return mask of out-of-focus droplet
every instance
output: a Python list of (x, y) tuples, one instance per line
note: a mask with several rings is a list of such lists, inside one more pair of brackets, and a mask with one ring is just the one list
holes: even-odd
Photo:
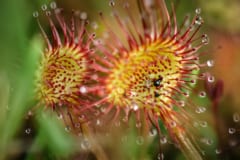
[(30, 134), (31, 132), (31, 128), (27, 128), (25, 131), (26, 134)]
[(196, 14), (201, 14), (201, 8), (197, 8), (195, 11)]
[(229, 134), (234, 134), (236, 131), (236, 129), (234, 128), (229, 128), (228, 130)]
[(240, 120), (240, 115), (238, 113), (234, 113), (233, 116), (233, 121), (235, 122), (239, 122)]
[(215, 152), (216, 154), (220, 154), (221, 153), (221, 149), (216, 149)]
[(114, 5), (115, 7), (115, 2), (112, 0), (109, 1), (109, 6), (113, 7)]
[(213, 76), (208, 76), (207, 80), (209, 81), (207, 82), (213, 83), (215, 81), (215, 77)]
[(201, 127), (207, 127), (207, 122), (205, 121), (201, 121), (200, 124)]
[(163, 153), (159, 153), (157, 157), (157, 160), (163, 160), (164, 158), (164, 154)]
[(205, 91), (201, 91), (199, 94), (199, 97), (204, 98), (206, 97), (206, 92)]
[(138, 145), (142, 145), (144, 142), (144, 138), (142, 136), (138, 136), (136, 140), (136, 142)]
[(57, 7), (56, 1), (55, 3), (54, 1), (50, 3), (50, 7), (53, 9), (56, 9)]
[(80, 17), (82, 20), (86, 20), (87, 18), (87, 13), (86, 12), (82, 12), (80, 13)]
[(85, 138), (81, 143), (81, 145), (80, 145), (83, 150), (88, 150), (91, 146), (88, 140), (88, 139)]
[(36, 18), (40, 15), (39, 14), (36, 10), (34, 13), (33, 11), (33, 17)]
[(202, 35), (202, 40), (201, 40), (203, 44), (207, 45), (208, 43), (209, 45), (209, 41), (210, 41), (208, 36), (209, 35), (206, 34)]
[(149, 136), (152, 137), (157, 135), (157, 129), (153, 128), (152, 128), (149, 133)]
[(47, 10), (47, 5), (45, 4), (44, 3), (41, 7), (42, 10), (45, 11)]
[(207, 63), (208, 68), (209, 67), (213, 67), (214, 65), (214, 61), (212, 60), (208, 60)]
[(137, 128), (140, 128), (142, 126), (141, 122), (137, 122), (136, 125)]
[(162, 144), (166, 144), (167, 142), (167, 137), (165, 136), (161, 136), (160, 139), (160, 143)]

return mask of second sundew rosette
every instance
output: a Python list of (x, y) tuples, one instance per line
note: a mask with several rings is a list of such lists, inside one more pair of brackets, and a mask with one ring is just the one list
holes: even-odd
[[(100, 12), (101, 22), (107, 31), (102, 39), (94, 41), (101, 54), (95, 54), (95, 63), (91, 66), (98, 74), (97, 83), (87, 88), (86, 92), (94, 90), (98, 93), (100, 98), (91, 104), (82, 109), (82, 111), (95, 106), (99, 108), (106, 114), (114, 112), (113, 121), (124, 113), (125, 117), (119, 118), (128, 121), (130, 113), (135, 113), (136, 120), (140, 122), (143, 117), (149, 126), (155, 126), (161, 135), (161, 131), (158, 123), (159, 119), (164, 125), (173, 141), (180, 149), (188, 159), (202, 160), (202, 156), (195, 141), (194, 137), (189, 130), (192, 124), (193, 119), (187, 109), (196, 107), (192, 102), (188, 100), (194, 86), (200, 79), (204, 79), (204, 75), (200, 70), (208, 65), (205, 63), (200, 63), (202, 53), (198, 50), (209, 42), (206, 34), (201, 35), (198, 32), (203, 23), (203, 20), (200, 15), (200, 10), (196, 10), (195, 16), (190, 19), (187, 15), (182, 23), (178, 23), (176, 18), (174, 5), (169, 13), (164, 0), (156, 0), (150, 1), (136, 0), (135, 4), (124, 3), (123, 9), (121, 5), (112, 1), (109, 3), (113, 10), (112, 15), (106, 15)], [(200, 96), (205, 96), (203, 91)]]
[[(43, 106), (54, 111), (58, 114), (59, 118), (64, 120), (66, 126), (74, 132), (80, 128), (80, 124), (87, 122), (94, 116), (95, 111), (93, 108), (80, 113), (80, 109), (89, 104), (90, 97), (84, 94), (85, 90), (82, 86), (86, 86), (94, 80), (92, 77), (92, 71), (89, 67), (93, 61), (90, 56), (93, 52), (92, 47), (93, 47), (92, 43), (95, 36), (94, 33), (87, 32), (86, 28), (87, 22), (87, 13), (78, 11), (72, 11), (68, 17), (66, 13), (65, 14), (63, 9), (57, 7), (56, 2), (51, 2), (49, 6), (45, 5), (42, 6), (42, 12), (34, 12), (33, 15), (37, 20), (42, 36), (45, 41), (46, 45), (39, 60), (38, 70), (36, 71), (35, 88), (37, 106)], [(39, 19), (42, 14), (48, 21), (50, 30), (50, 34), (44, 30)]]

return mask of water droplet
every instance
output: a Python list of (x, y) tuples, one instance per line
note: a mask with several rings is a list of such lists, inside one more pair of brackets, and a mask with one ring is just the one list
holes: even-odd
[(213, 67), (214, 65), (214, 61), (212, 60), (208, 60), (207, 63), (208, 68), (209, 67)]
[(93, 22), (92, 21), (91, 26), (95, 31), (98, 27), (98, 26), (97, 22)]
[(195, 11), (196, 14), (200, 14), (201, 12), (201, 8), (197, 8)]
[(203, 98), (206, 97), (206, 92), (205, 91), (201, 91), (199, 94), (199, 97)]
[(206, 111), (206, 108), (204, 107), (197, 107), (195, 111), (197, 113), (202, 113)]
[(202, 43), (206, 45), (209, 44), (209, 38), (207, 34), (203, 34), (205, 35), (202, 35)]
[(141, 122), (137, 122), (136, 125), (137, 128), (140, 128), (142, 126)]
[(33, 17), (36, 18), (40, 15), (39, 14), (36, 10), (34, 13), (33, 11)]
[(201, 16), (197, 16), (195, 20), (195, 24), (200, 25), (203, 23), (203, 20)]
[(50, 11), (46, 11), (46, 16), (51, 16), (51, 12)]
[(213, 83), (215, 81), (215, 77), (213, 76), (208, 76), (207, 80), (209, 81), (207, 82)]
[(71, 128), (70, 126), (66, 126), (65, 129), (66, 132), (68, 132), (72, 129)]
[(30, 134), (31, 132), (31, 128), (27, 128), (25, 131), (26, 134)]
[(85, 119), (85, 115), (81, 115), (77, 118), (81, 121)]
[(43, 11), (47, 10), (47, 5), (45, 4), (44, 3), (41, 7), (41, 8)]
[(213, 140), (209, 139), (206, 139), (206, 144), (208, 145), (212, 145), (213, 144)]
[(170, 125), (172, 128), (176, 127), (177, 123), (174, 121), (173, 120), (170, 124)]
[(85, 93), (87, 92), (87, 88), (85, 86), (81, 86), (80, 88), (80, 92), (84, 94)]
[(234, 134), (236, 131), (236, 129), (234, 128), (229, 128), (228, 130), (229, 134)]
[(112, 0), (109, 1), (109, 6), (113, 7), (115, 4), (116, 3)]
[(197, 128), (198, 126), (199, 128), (199, 123), (198, 122), (194, 122), (193, 125), (193, 126)]
[(117, 91), (119, 94), (123, 94), (124, 93), (124, 89), (119, 87), (118, 89), (117, 87)]
[(164, 154), (163, 153), (159, 153), (157, 157), (158, 160), (163, 160), (164, 158)]
[(55, 3), (54, 1), (50, 3), (50, 7), (53, 9), (56, 9), (57, 7), (56, 1)]
[(185, 102), (183, 101), (179, 101), (178, 104), (182, 107), (186, 106), (185, 105)]
[(199, 122), (201, 127), (207, 127), (207, 122), (206, 121), (203, 121)]
[(81, 143), (81, 145), (80, 145), (82, 149), (87, 150), (89, 149), (91, 145), (90, 144), (88, 140), (86, 139), (84, 139)]
[(135, 111), (137, 111), (139, 108), (139, 106), (135, 103), (133, 103), (131, 108)]
[(167, 137), (165, 136), (161, 136), (160, 139), (160, 143), (162, 144), (166, 144), (167, 142)]
[(58, 119), (62, 119), (63, 117), (62, 113), (61, 115), (60, 113), (57, 117)]
[(86, 12), (82, 12), (80, 13), (80, 17), (82, 20), (86, 20), (87, 18), (87, 13)]
[(80, 123), (76, 123), (73, 125), (77, 128), (80, 128), (81, 124), (80, 126)]
[(234, 113), (233, 116), (233, 121), (235, 122), (239, 122), (240, 120), (240, 115), (238, 113)]
[(101, 122), (98, 118), (96, 121), (96, 125), (101, 125)]
[(149, 136), (152, 137), (157, 135), (157, 129), (153, 128), (152, 128), (149, 133)]
[(138, 136), (136, 142), (138, 145), (142, 145), (144, 141), (143, 137), (142, 136)]
[(220, 154), (222, 152), (221, 149), (216, 149), (215, 152), (216, 154)]

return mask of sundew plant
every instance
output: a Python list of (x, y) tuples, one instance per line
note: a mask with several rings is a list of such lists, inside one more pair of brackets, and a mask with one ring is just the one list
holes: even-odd
[[(229, 56), (233, 57), (237, 42), (237, 31), (227, 31), (230, 27), (226, 28), (214, 26), (212, 19), (218, 24), (225, 23), (220, 21), (232, 16), (222, 14), (221, 6), (226, 3), (222, 0), (218, 2), (212, 1), (207, 8), (204, 1), (152, 0), (92, 0), (82, 1), (64, 1), (8, 2), (4, 1), (2, 11), (10, 14), (2, 14), (4, 23), (0, 29), (3, 36), (0, 75), (0, 110), (0, 153), (0, 159), (47, 159), (118, 160), (166, 160), (177, 159), (182, 160), (239, 159), (239, 131), (240, 113), (233, 95), (228, 82), (221, 73), (221, 68), (230, 68), (230, 66), (224, 66), (230, 57), (221, 58), (223, 52), (229, 52)], [(236, 32), (235, 38), (226, 42), (225, 37), (230, 37)], [(237, 3), (229, 2), (229, 6), (237, 6)], [(210, 7), (214, 3), (218, 8)], [(218, 13), (219, 19), (213, 14)], [(236, 61), (232, 66), (237, 66)]]

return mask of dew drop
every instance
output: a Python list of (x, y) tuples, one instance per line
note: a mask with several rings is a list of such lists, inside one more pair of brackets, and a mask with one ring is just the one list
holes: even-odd
[(136, 125), (137, 128), (140, 128), (142, 126), (141, 122), (137, 122)]
[(213, 144), (213, 140), (209, 139), (206, 139), (206, 144), (208, 145), (212, 145)]
[(58, 8), (57, 7), (56, 1), (55, 3), (54, 1), (50, 3), (50, 8), (54, 9)]
[(113, 7), (115, 4), (116, 3), (112, 0), (110, 1), (109, 2), (109, 6)]
[(202, 40), (201, 40), (203, 44), (207, 45), (209, 42), (209, 38), (207, 34), (203, 34), (205, 35), (202, 35)]
[(206, 97), (206, 92), (202, 91), (199, 93), (199, 97), (204, 98)]
[(80, 123), (76, 123), (73, 125), (77, 128), (80, 128)]
[(197, 25), (201, 25), (203, 22), (203, 20), (201, 16), (197, 16), (195, 20), (195, 24)]
[(213, 83), (215, 81), (215, 77), (213, 76), (208, 76), (207, 80), (208, 80), (209, 83)]
[(85, 93), (87, 92), (87, 88), (85, 86), (81, 86), (80, 88), (80, 92), (84, 94)]
[(238, 113), (234, 113), (233, 116), (233, 121), (235, 122), (239, 122), (240, 120), (240, 115)]
[(135, 103), (132, 104), (132, 108), (135, 112), (136, 111), (139, 109), (139, 106)]
[(144, 141), (144, 140), (142, 136), (138, 136), (136, 140), (136, 142), (138, 145), (142, 145)]
[(207, 128), (207, 122), (205, 121), (201, 121), (200, 124), (200, 126), (205, 128), (206, 126)]
[(213, 67), (214, 65), (214, 61), (212, 60), (208, 60), (207, 63), (208, 68), (209, 67)]
[(45, 4), (41, 6), (41, 9), (44, 11), (48, 10), (47, 9), (47, 5)]
[(177, 126), (175, 125), (177, 125), (175, 121), (172, 121), (170, 124), (170, 126), (173, 128)]
[(31, 128), (27, 128), (25, 131), (26, 134), (30, 134), (31, 132)]
[(163, 160), (164, 158), (164, 154), (163, 153), (159, 153), (157, 157), (157, 160)]
[(166, 144), (167, 143), (167, 139), (166, 136), (161, 136), (160, 139), (160, 143), (162, 144)]
[(77, 118), (81, 121), (85, 119), (85, 115), (81, 115)]
[(66, 132), (69, 132), (71, 130), (70, 126), (66, 126), (65, 129)]
[(222, 152), (221, 149), (216, 149), (215, 152), (216, 154), (220, 154)]
[(185, 105), (185, 102), (183, 101), (179, 101), (178, 104), (182, 107), (186, 106)]
[(197, 107), (195, 111), (195, 112), (200, 114), (201, 113), (205, 112), (206, 110), (206, 108), (204, 107)]
[(87, 13), (86, 12), (82, 12), (80, 15), (80, 17), (82, 20), (86, 20), (87, 18)]
[(93, 22), (92, 21), (91, 26), (95, 31), (98, 27), (98, 26), (97, 22)]
[(58, 119), (62, 119), (63, 117), (62, 113), (61, 115), (60, 113), (57, 117)]
[(40, 15), (39, 14), (36, 10), (34, 13), (33, 11), (33, 17), (36, 18)]
[(236, 131), (236, 129), (234, 128), (229, 128), (228, 130), (229, 134), (234, 134)]
[(99, 125), (97, 126), (101, 125), (101, 122), (98, 118), (96, 121), (96, 125)]
[(157, 129), (153, 128), (152, 128), (149, 133), (149, 136), (152, 137), (157, 135)]
[(91, 145), (90, 144), (88, 140), (86, 139), (84, 139), (81, 143), (81, 145), (80, 145), (82, 149), (87, 150), (89, 149)]
[(196, 14), (201, 14), (201, 8), (197, 8), (195, 11)]

